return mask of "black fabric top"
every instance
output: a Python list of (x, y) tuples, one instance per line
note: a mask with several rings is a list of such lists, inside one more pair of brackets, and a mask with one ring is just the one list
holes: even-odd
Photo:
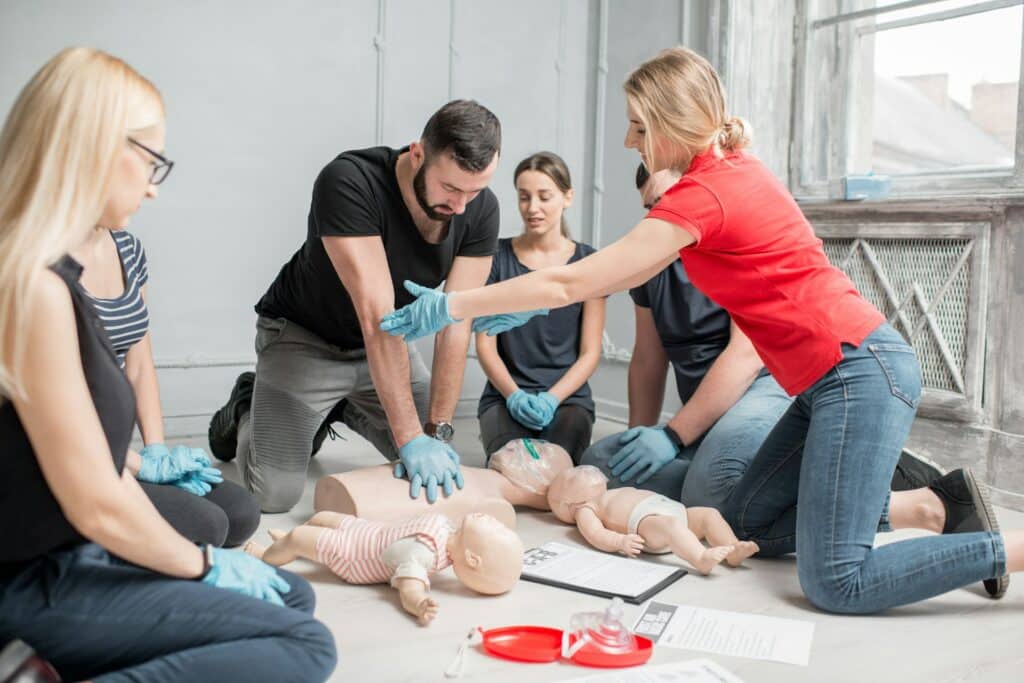
[[(0, 409), (0, 519), (5, 520), (0, 548), (0, 563), (14, 563), (32, 559), (60, 547), (86, 541), (66, 519), (44, 478), (32, 447), (12, 403), (6, 400)], [(135, 423), (135, 396), (91, 301), (79, 283), (82, 267), (68, 255), (50, 268), (63, 279), (70, 290), (79, 340), (79, 350), (88, 387), (112, 455), (112, 465), (118, 473), (122, 472)], [(67, 467), (76, 467), (75, 453), (66, 453)]]
[(403, 288), (403, 280), (411, 280), (427, 287), (435, 287), (445, 280), (456, 256), (491, 256), (495, 250), (499, 229), (499, 204), (493, 193), (487, 188), (467, 204), (464, 214), (452, 216), (446, 237), (436, 245), (424, 240), (405, 204), (395, 174), (395, 165), (399, 155), (407, 150), (378, 147), (343, 153), (325, 167), (315, 180), (305, 243), (282, 268), (273, 283), (254, 308), (262, 316), (287, 318), (344, 350), (362, 349), (364, 344), (358, 318), (352, 302), (327, 254), (321, 238), (331, 236), (381, 236), (394, 288), (396, 309), (412, 302), (414, 297)]
[[(546, 391), (559, 380), (578, 358), (580, 349), (583, 303), (576, 303), (560, 308), (551, 310), (547, 316), (536, 316), (521, 326), (500, 334), (496, 338), (498, 354), (519, 388), (531, 393)], [(498, 251), (493, 261), (488, 284), (501, 281), (531, 272), (515, 255), (510, 237), (499, 241)], [(579, 405), (593, 414), (594, 406), (589, 385), (585, 382), (574, 394), (566, 398), (562, 405)], [(478, 416), (494, 405), (506, 402), (499, 391), (488, 381), (483, 391), (478, 408)], [(591, 246), (577, 242), (575, 250), (568, 263), (577, 261), (596, 251)]]
[(729, 342), (730, 336), (730, 319), (727, 312), (700, 292), (689, 280), (681, 261), (676, 261), (644, 284), (629, 291), (635, 305), (650, 309), (662, 344), (674, 370), (679, 398), (684, 404), (690, 399), (710, 367)]

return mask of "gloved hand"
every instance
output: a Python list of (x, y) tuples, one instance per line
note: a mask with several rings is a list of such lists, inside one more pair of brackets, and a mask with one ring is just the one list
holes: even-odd
[(619, 450), (609, 459), (608, 463), (613, 475), (623, 482), (627, 482), (640, 475), (635, 482), (639, 485), (643, 483), (678, 455), (678, 449), (662, 427), (635, 427), (623, 433), (619, 439)]
[(399, 449), (400, 462), (396, 463), (393, 473), (396, 478), (408, 477), (410, 481), (410, 497), (414, 499), (418, 498), (423, 487), (426, 487), (426, 496), (428, 503), (434, 503), (437, 498), (437, 486), (441, 485), (446, 497), (453, 493), (453, 485), (463, 489), (464, 481), (459, 465), (459, 456), (449, 445), (437, 439), (420, 434)]
[(154, 443), (143, 448), (140, 452), (142, 463), (137, 479), (141, 481), (158, 484), (171, 483), (181, 478), (188, 473), (200, 470), (210, 465), (209, 458), (202, 449), (193, 449), (183, 446), (177, 446), (171, 451), (164, 443)]
[(543, 429), (540, 423), (541, 414), (536, 410), (531, 401), (532, 396), (522, 389), (518, 389), (506, 398), (506, 406), (513, 419), (530, 429), (537, 430)]
[(223, 476), (219, 469), (212, 467), (204, 467), (202, 469), (188, 473), (181, 478), (172, 482), (170, 484), (198, 496), (204, 496), (212, 490), (212, 485), (223, 483)]
[(380, 329), (394, 336), (403, 336), (406, 342), (410, 342), (438, 331), (458, 321), (451, 317), (448, 310), (448, 294), (438, 290), (427, 288), (407, 280), (404, 283), (405, 289), (418, 298), (415, 301), (384, 316), (380, 324)]
[(493, 336), (522, 325), (535, 316), (548, 314), (549, 309), (538, 309), (529, 311), (513, 313), (508, 313), (480, 316), (474, 319), (472, 326), (474, 332), (484, 332), (489, 336)]
[(275, 568), (258, 559), (239, 550), (228, 550), (220, 548), (213, 548), (214, 563), (207, 575), (202, 579), (203, 583), (234, 591), (283, 606), (283, 601), (280, 596), (288, 593), (292, 587), (277, 572)]
[(536, 423), (540, 425), (537, 429), (542, 429), (548, 425), (552, 420), (560, 402), (559, 399), (549, 392), (544, 391), (529, 397), (529, 412), (537, 416)]

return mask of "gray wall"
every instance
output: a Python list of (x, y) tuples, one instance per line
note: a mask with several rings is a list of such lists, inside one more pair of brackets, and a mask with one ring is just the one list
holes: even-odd
[[(451, 97), (475, 97), (504, 121), (504, 160), (493, 183), (502, 205), (504, 234), (518, 229), (510, 173), (517, 159), (541, 148), (562, 153), (580, 181), (584, 180), (592, 107), (587, 99), (594, 69), (590, 29), (597, 6), (584, 0), (503, 2), (352, 0), (344, 2), (154, 2), (21, 0), (0, 5), (0, 110), (6, 112), (29, 76), (61, 47), (78, 44), (97, 46), (126, 59), (162, 88), (169, 114), (168, 154), (178, 163), (158, 202), (146, 205), (130, 226), (146, 245), (152, 276), (149, 292), (155, 349), (170, 434), (201, 433), (206, 416), (222, 399), (234, 375), (252, 361), (253, 304), (304, 237), (311, 184), (320, 168), (341, 150), (383, 143), (399, 146), (417, 138), (429, 114)], [(580, 182), (581, 207), (589, 205), (590, 187)]]
[[(569, 217), (576, 236), (600, 246), (620, 237), (642, 214), (632, 183), (638, 155), (622, 147), (626, 108), (620, 85), (629, 69), (661, 48), (683, 42), (742, 72), (747, 51), (730, 60), (734, 45), (722, 40), (714, 27), (740, 10), (736, 3), (687, 0), (523, 0), (347, 0), (343, 2), (122, 2), (114, 0), (7, 0), (0, 9), (0, 110), (7, 112), (20, 87), (42, 63), (65, 45), (96, 45), (127, 60), (160, 87), (169, 107), (168, 153), (178, 164), (157, 202), (144, 206), (129, 228), (145, 242), (152, 275), (148, 300), (169, 436), (204, 433), (208, 416), (225, 396), (235, 374), (252, 364), (253, 304), (303, 238), (311, 184), (320, 168), (341, 150), (379, 144), (402, 145), (416, 138), (429, 114), (451, 97), (474, 97), (492, 109), (504, 122), (503, 162), (492, 184), (502, 204), (502, 235), (516, 234), (520, 227), (510, 175), (518, 159), (540, 149), (553, 149), (568, 160), (579, 200)], [(624, 419), (625, 365), (620, 361), (607, 361), (593, 381), (601, 414)], [(609, 300), (608, 351), (629, 351), (633, 338), (632, 302), (622, 293)], [(471, 414), (484, 379), (475, 361), (469, 361), (460, 414)], [(671, 385), (667, 410), (676, 408)]]

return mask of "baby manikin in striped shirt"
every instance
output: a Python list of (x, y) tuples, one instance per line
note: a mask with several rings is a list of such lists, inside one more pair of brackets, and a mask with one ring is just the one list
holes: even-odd
[(444, 515), (428, 513), (396, 522), (378, 522), (330, 511), (319, 512), (304, 524), (289, 531), (269, 530), (274, 541), (268, 548), (249, 541), (244, 550), (274, 566), (282, 566), (300, 557), (326, 565), (345, 582), (356, 584), (389, 583), (399, 591), (402, 606), (423, 625), (429, 624), (437, 614), (438, 604), (429, 594), (430, 576), (451, 566), (457, 578), (469, 588), (481, 594), (496, 595), (509, 591), (518, 580), (522, 569), (523, 545), (516, 533), (507, 524), (514, 526), (515, 515), (512, 506), (504, 500), (495, 500), (485, 506), (495, 515), (476, 512), (466, 515), (457, 527)]

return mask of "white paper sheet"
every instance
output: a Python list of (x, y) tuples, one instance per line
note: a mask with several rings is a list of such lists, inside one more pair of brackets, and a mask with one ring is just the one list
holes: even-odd
[(744, 683), (740, 679), (711, 660), (704, 658), (655, 666), (644, 666), (620, 670), (612, 673), (603, 673), (568, 680), (564, 683)]
[(677, 605), (650, 601), (644, 607), (633, 627), (634, 632), (654, 640), (659, 645), (755, 659), (767, 660), (807, 666), (809, 659), (814, 627), (812, 622)]
[(680, 571), (680, 567), (634, 559), (570, 546), (556, 542), (550, 542), (528, 551), (524, 557), (523, 576), (565, 584), (585, 589), (626, 596), (638, 597)]

